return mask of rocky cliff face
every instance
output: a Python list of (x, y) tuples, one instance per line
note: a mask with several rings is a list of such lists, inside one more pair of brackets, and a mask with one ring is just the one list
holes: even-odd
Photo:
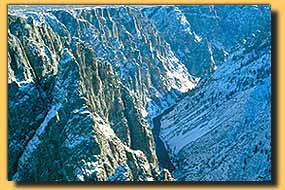
[[(163, 37), (170, 45), (172, 49), (191, 74), (198, 77), (202, 77), (211, 73), (216, 68), (216, 64), (213, 58), (213, 54), (210, 41), (203, 37), (198, 34), (196, 34), (191, 25), (190, 22), (182, 11), (183, 7), (182, 6), (182, 10), (179, 6), (160, 6), (153, 8), (147, 8), (143, 9), (144, 14), (154, 22)], [(214, 54), (217, 55), (217, 53)]]
[(213, 72), (218, 66), (226, 61), (232, 47), (238, 43), (243, 41), (243, 39), (256, 33), (270, 29), (270, 15), (268, 14), (270, 11), (270, 7), (261, 5), (257, 6), (253, 5), (237, 5), (233, 6), (229, 5), (199, 5), (187, 6), (180, 5), (176, 6), (162, 6), (148, 7), (143, 9), (143, 13), (155, 23), (157, 28), (166, 41), (168, 42), (178, 58), (187, 68), (192, 75), (205, 78)]
[[(230, 144), (239, 136), (255, 134), (261, 142), (245, 137), (242, 141), (254, 146), (265, 148), (260, 158), (248, 159), (248, 155), (237, 148), (236, 153), (246, 158), (243, 179), (263, 180), (268, 178), (269, 162), (265, 161), (264, 151), (270, 160), (269, 142), (270, 137), (269, 126), (270, 118), (269, 113), (270, 101), (264, 102), (271, 94), (266, 92), (270, 87), (270, 39), (265, 37), (270, 35), (262, 26), (268, 29), (268, 15), (262, 16), (261, 12), (269, 9), (262, 7), (250, 6), (250, 25), (246, 33), (234, 29), (236, 38), (226, 41), (233, 33), (225, 34), (221, 32), (230, 26), (229, 18), (236, 19), (236, 25), (243, 23), (238, 17), (243, 14), (239, 8), (203, 6), (153, 6), (149, 7), (129, 6), (39, 6), (35, 7), (13, 6), (8, 9), (8, 97), (9, 179), (17, 181), (173, 181), (173, 176), (178, 180), (217, 180), (213, 176), (214, 172), (203, 178), (197, 174), (197, 168), (205, 174), (211, 168), (203, 164), (205, 160), (192, 147), (205, 144), (211, 155), (218, 153), (207, 146), (209, 139), (205, 132), (217, 127), (218, 123), (214, 122), (205, 124), (205, 118), (212, 119), (219, 116), (222, 126), (216, 134), (217, 138), (210, 141), (224, 151), (224, 144), (214, 143), (222, 139)], [(159, 152), (171, 157), (166, 162), (175, 167), (171, 173), (159, 163), (154, 139), (160, 135), (160, 146), (166, 145), (166, 149)], [(154, 137), (152, 119), (181, 100), (175, 109), (162, 118), (161, 128)], [(263, 102), (259, 121), (256, 115), (249, 114), (245, 116), (247, 109), (257, 102)], [(239, 106), (244, 108), (236, 118), (241, 122), (239, 126), (224, 128), (233, 124), (230, 118), (236, 116)], [(207, 130), (199, 130), (199, 138), (193, 138), (192, 128), (208, 124)], [(233, 174), (228, 169), (220, 176), (224, 179), (234, 179), (234, 173), (241, 168), (233, 168)], [(253, 166), (266, 168), (259, 176), (251, 174)], [(227, 132), (233, 133), (237, 131), (237, 135), (232, 137), (230, 142), (225, 136)], [(204, 13), (200, 20), (193, 16), (196, 11)], [(231, 162), (212, 162), (226, 164), (217, 171), (224, 170)], [(228, 116), (225, 112), (227, 107), (234, 105)], [(260, 17), (264, 18), (255, 26), (253, 21)], [(211, 21), (209, 25), (203, 24), (209, 16)], [(261, 164), (247, 164), (255, 159)], [(187, 130), (192, 138), (180, 141), (188, 135)], [(237, 98), (242, 98), (242, 102), (236, 103)], [(228, 18), (226, 10), (232, 10)], [(191, 157), (193, 151), (199, 156)], [(215, 12), (219, 17), (211, 17)], [(213, 32), (222, 34), (213, 36)], [(263, 132), (250, 133), (255, 130)], [(202, 114), (209, 111), (208, 115)]]
[(70, 181), (87, 180), (159, 180), (161, 175), (158, 167), (151, 130), (147, 121), (162, 110), (173, 104), (182, 93), (194, 87), (199, 80), (189, 75), (184, 65), (180, 63), (166, 42), (159, 35), (152, 23), (147, 20), (139, 11), (133, 8), (119, 7), (115, 8), (100, 8), (41, 11), (32, 12), (28, 11), (24, 12), (20, 11), (9, 14), (9, 50), (8, 54), (9, 90), (9, 178), (17, 181), (38, 180), (66, 180)]

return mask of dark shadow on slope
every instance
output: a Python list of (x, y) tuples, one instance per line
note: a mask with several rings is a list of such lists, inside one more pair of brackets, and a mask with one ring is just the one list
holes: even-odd
[(272, 93), (271, 100), (272, 98), (271, 119), (272, 124), (271, 129), (271, 138), (272, 156), (271, 161), (272, 165), (271, 176), (272, 177), (270, 181), (207, 181), (190, 181), (168, 182), (133, 182), (129, 181), (125, 182), (70, 182), (15, 182), (16, 188), (27, 187), (36, 187), (41, 188), (42, 186), (49, 187), (54, 187), (63, 186), (67, 188), (76, 186), (78, 187), (82, 186), (87, 187), (107, 187), (105, 186), (114, 187), (122, 187), (126, 186), (131, 187), (133, 186), (134, 188), (138, 186), (150, 187), (156, 185), (168, 187), (170, 186), (189, 187), (189, 185), (196, 186), (204, 186), (208, 185), (215, 186), (253, 186), (258, 187), (271, 186), (275, 186), (278, 184), (277, 179), (277, 175), (278, 153), (277, 155), (278, 146), (277, 142), (278, 142), (277, 134), (278, 120), (278, 73), (278, 25), (277, 27), (278, 20), (278, 16), (277, 12), (272, 12), (272, 50), (271, 74), (272, 78), (272, 87), (271, 89)]
[(175, 168), (171, 161), (170, 160), (169, 155), (162, 140), (159, 135), (160, 134), (161, 118), (168, 113), (172, 111), (175, 106), (172, 106), (164, 111), (163, 113), (153, 119), (153, 127), (152, 131), (155, 143), (155, 148), (156, 152), (160, 167), (168, 169), (171, 173)]

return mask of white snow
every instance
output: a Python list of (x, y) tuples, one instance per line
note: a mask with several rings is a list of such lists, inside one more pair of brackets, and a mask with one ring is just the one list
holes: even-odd
[(146, 118), (148, 115), (148, 113), (145, 108), (142, 108), (141, 111), (143, 117)]
[(33, 83), (33, 79), (31, 78), (28, 79), (23, 81), (17, 81), (18, 87), (19, 85), (19, 90), (22, 91), (27, 92), (25, 91), (29, 90), (31, 82), (32, 83)]
[(73, 55), (69, 50), (70, 49), (65, 48), (61, 59), (60, 60), (59, 64), (63, 64), (63, 65), (75, 59)]
[(194, 36), (196, 41), (199, 42), (201, 42), (202, 38), (203, 37), (198, 36), (194, 31)]
[[(183, 92), (183, 93), (188, 91), (192, 89), (197, 85), (196, 81), (191, 81), (188, 74), (186, 74), (182, 68), (183, 67), (180, 67), (176, 69), (178, 70), (173, 70), (169, 71), (168, 70), (166, 74), (169, 79), (173, 81), (172, 82), (171, 84), (173, 88), (179, 90), (177, 91)], [(177, 85), (177, 83), (178, 81), (180, 85)]]
[(37, 131), (37, 135), (41, 135), (44, 131), (50, 120), (55, 117), (58, 112), (58, 110), (63, 106), (60, 104), (56, 104), (55, 106), (54, 104), (47, 114), (43, 122), (40, 126)]

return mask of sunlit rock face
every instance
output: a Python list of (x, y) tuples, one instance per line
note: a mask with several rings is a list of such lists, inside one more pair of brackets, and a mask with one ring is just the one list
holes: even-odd
[[(146, 19), (137, 8), (128, 7), (73, 8), (65, 10), (55, 9), (40, 11), (17, 11), (9, 13), (9, 49), (8, 53), (9, 87), (9, 166), (9, 178), (18, 181), (41, 180), (66, 180), (70, 181), (89, 180), (141, 180), (145, 181), (154, 180), (160, 180), (165, 174), (159, 169), (155, 152), (153, 138), (148, 121), (167, 107), (174, 104), (179, 97), (197, 84), (198, 79), (190, 75), (185, 67), (176, 57), (168, 45), (159, 35), (152, 22)], [(169, 177), (163, 180), (173, 180)]]
[[(118, 181), (227, 180), (269, 180), (271, 155), (270, 142), (271, 77), (270, 14), (268, 6), (89, 6), (9, 6), (8, 21), (8, 110), (9, 180), (22, 181)], [(160, 137), (166, 148), (163, 152), (176, 169), (170, 171), (158, 161), (155, 142)], [(153, 119), (157, 116), (161, 117), (159, 134), (153, 135)], [(162, 116), (160, 115), (171, 106), (173, 111)], [(232, 30), (230, 22), (238, 30)]]

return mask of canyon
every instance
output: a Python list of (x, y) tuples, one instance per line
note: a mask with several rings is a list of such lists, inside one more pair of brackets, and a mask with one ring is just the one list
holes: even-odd
[(271, 180), (271, 18), (270, 6), (264, 5), (227, 5), (127, 6), (48, 5), (32, 6), (9, 5), (8, 20), (8, 156), (9, 180), (29, 182), (38, 181), (44, 182), (49, 181), (266, 181)]

